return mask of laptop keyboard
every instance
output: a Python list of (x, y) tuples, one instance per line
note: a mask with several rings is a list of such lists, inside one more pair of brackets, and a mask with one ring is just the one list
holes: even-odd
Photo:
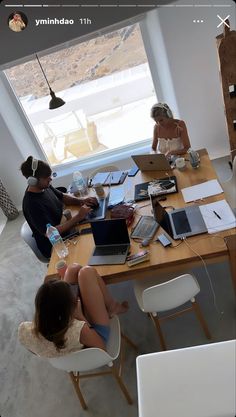
[(121, 245), (118, 247), (119, 246), (113, 247), (108, 247), (110, 246), (104, 247), (104, 246), (100, 248), (98, 247), (96, 247), (94, 252), (93, 255), (94, 256), (101, 256), (118, 255), (122, 255), (126, 253), (127, 249), (127, 245)]
[(87, 218), (90, 219), (97, 217), (102, 215), (103, 209), (103, 203), (100, 202), (98, 207), (94, 208), (91, 212), (87, 214)]
[(182, 211), (174, 213), (171, 214), (174, 224), (176, 232), (178, 235), (188, 233), (192, 231), (186, 214), (185, 211)]

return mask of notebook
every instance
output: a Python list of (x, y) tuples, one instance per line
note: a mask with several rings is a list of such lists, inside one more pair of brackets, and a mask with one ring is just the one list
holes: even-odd
[(106, 217), (106, 213), (110, 196), (110, 193), (108, 192), (105, 198), (98, 199), (98, 206), (93, 208), (91, 212), (87, 214), (87, 216), (83, 220), (79, 222), (79, 224), (90, 223), (95, 221), (104, 219)]
[(208, 231), (210, 234), (218, 232), (236, 227), (236, 220), (235, 215), (226, 200), (221, 200), (219, 201), (200, 206), (200, 210), (206, 224)]
[(95, 247), (91, 256), (88, 263), (89, 265), (124, 264), (130, 247), (130, 241), (127, 227), (125, 219), (111, 219), (109, 220), (104, 220), (98, 221), (91, 223), (92, 231), (95, 244)]
[(183, 195), (184, 201), (187, 202), (198, 200), (207, 197), (223, 193), (223, 190), (218, 181), (218, 180), (214, 179), (214, 180), (205, 181), (205, 182), (189, 187), (183, 188), (181, 191)]
[(154, 179), (151, 181), (139, 184), (136, 184), (134, 190), (134, 200), (136, 201), (140, 201), (148, 199), (151, 194), (154, 195), (163, 195), (178, 192), (176, 176), (171, 176), (167, 177), (158, 179)]
[(195, 205), (184, 208), (178, 209), (168, 212), (162, 207), (158, 201), (158, 196), (151, 196), (151, 201), (153, 210), (153, 214), (155, 219), (164, 230), (174, 239), (182, 239), (180, 238), (196, 235), (207, 232), (207, 228), (200, 210), (198, 206)]
[(145, 154), (141, 155), (131, 155), (132, 158), (141, 171), (151, 171), (153, 170), (158, 171), (164, 171), (172, 169), (170, 164), (165, 155), (163, 154)]

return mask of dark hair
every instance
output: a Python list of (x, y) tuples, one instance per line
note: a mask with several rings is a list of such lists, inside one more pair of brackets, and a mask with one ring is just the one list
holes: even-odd
[(76, 304), (76, 300), (71, 290), (70, 286), (67, 282), (58, 280), (50, 280), (45, 283), (38, 289), (35, 300), (35, 306), (34, 329), (36, 336), (40, 334), (49, 341), (53, 342), (57, 349), (64, 349), (66, 340), (65, 334), (70, 326), (73, 318), (73, 315)]
[[(37, 179), (42, 178), (46, 178), (50, 176), (52, 172), (51, 168), (50, 167), (46, 162), (39, 160), (38, 159), (38, 164), (37, 169), (35, 173), (35, 176)], [(33, 157), (31, 156), (29, 156), (26, 161), (22, 163), (20, 169), (24, 177), (27, 178), (33, 175), (32, 164)]]

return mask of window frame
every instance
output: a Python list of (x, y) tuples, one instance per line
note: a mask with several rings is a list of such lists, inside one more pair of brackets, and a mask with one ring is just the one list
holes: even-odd
[[(99, 166), (118, 162), (122, 160), (130, 158), (133, 153), (147, 153), (150, 149), (152, 138), (146, 138), (144, 140), (120, 147), (84, 157), (78, 159), (53, 166), (53, 172), (56, 172), (58, 177), (73, 173), (74, 168), (79, 165), (81, 171), (93, 169), (94, 165)], [(1, 77), (3, 82), (27, 132), (31, 138), (33, 147), (37, 149), (37, 155), (34, 156), (47, 162), (49, 161), (43, 149), (31, 123), (21, 103), (9, 81), (7, 75), (4, 71), (13, 66), (18, 65), (36, 57), (31, 55), (3, 66), (1, 73)], [(148, 52), (145, 45), (144, 34), (142, 28), (143, 19), (145, 19), (146, 13), (122, 21), (116, 24), (108, 26), (102, 29), (82, 36), (42, 51), (38, 55), (41, 57), (60, 50), (64, 48), (69, 47), (82, 42), (88, 41), (96, 36), (102, 36), (113, 31), (121, 29), (126, 26), (138, 23), (140, 27), (140, 33), (142, 38), (145, 51), (147, 57), (147, 61), (150, 67)], [(152, 70), (151, 72), (155, 93), (156, 91)]]

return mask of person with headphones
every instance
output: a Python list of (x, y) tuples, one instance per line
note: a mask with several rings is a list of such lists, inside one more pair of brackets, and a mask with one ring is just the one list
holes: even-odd
[(156, 122), (154, 127), (152, 147), (152, 151), (165, 154), (167, 157), (171, 157), (173, 155), (180, 155), (185, 154), (190, 147), (190, 142), (186, 126), (184, 121), (182, 120), (175, 119), (171, 110), (166, 103), (158, 103), (152, 106), (150, 115), (154, 120)]
[[(57, 228), (59, 232), (62, 236), (67, 234), (75, 225), (86, 217), (87, 213), (91, 211), (91, 207), (95, 207), (98, 203), (96, 197), (79, 198), (63, 193), (51, 186), (52, 176), (52, 172), (50, 166), (45, 162), (29, 156), (25, 162), (21, 165), (20, 169), (24, 177), (27, 178), (28, 185), (23, 200), (23, 214), (31, 229), (39, 249), (46, 258), (50, 258), (52, 248), (51, 244), (46, 236), (46, 226), (48, 223)], [(77, 214), (62, 224), (61, 223), (64, 203), (66, 205), (78, 205), (80, 208)]]

